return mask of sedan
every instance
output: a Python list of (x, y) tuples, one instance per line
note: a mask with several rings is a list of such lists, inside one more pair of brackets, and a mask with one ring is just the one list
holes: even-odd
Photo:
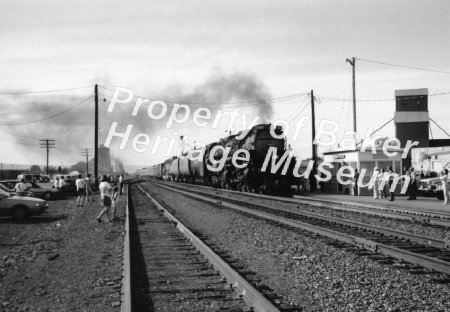
[(25, 219), (32, 215), (40, 215), (48, 209), (48, 203), (44, 200), (30, 197), (16, 196), (12, 196), (8, 193), (0, 189), (0, 216), (11, 216), (15, 219)]
[[(12, 196), (16, 195), (16, 194), (13, 188), (10, 187), (10, 184), (7, 183), (3, 181), (0, 181), (0, 190), (4, 190), (3, 191), (8, 193)], [(26, 194), (26, 196), (30, 197), (34, 197), (33, 193), (31, 191), (27, 191)]]
[[(48, 187), (43, 187), (33, 182), (25, 182), (29, 192), (30, 191), (36, 197), (40, 197), (46, 200), (49, 200), (57, 198), (60, 196), (59, 191), (54, 188)], [(16, 184), (20, 182), (19, 180), (4, 180), (6, 181), (1, 181), (0, 183), (6, 183), (10, 185), (13, 189)]]

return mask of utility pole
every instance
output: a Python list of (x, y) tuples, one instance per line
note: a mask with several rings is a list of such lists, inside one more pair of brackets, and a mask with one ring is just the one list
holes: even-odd
[(95, 120), (94, 141), (94, 172), (95, 180), (94, 184), (96, 190), (98, 187), (98, 126), (99, 128), (98, 121), (98, 86), (99, 85), (95, 84), (95, 90), (94, 88), (95, 98)]
[(314, 98), (314, 94), (312, 89), (311, 91), (311, 104), (312, 130), (312, 158), (315, 163), (316, 159), (317, 156), (316, 153), (316, 144), (314, 144), (315, 136), (315, 117)]
[(352, 80), (353, 100), (353, 130), (355, 133), (355, 144), (356, 142), (356, 134), (357, 130), (356, 123), (356, 100), (355, 81), (355, 72), (356, 60), (353, 56), (351, 60), (347, 58), (346, 61), (347, 62), (352, 66)]
[(47, 152), (47, 160), (46, 173), (48, 176), (49, 160), (49, 149), (51, 148), (55, 148), (55, 140), (47, 139), (41, 139), (43, 140), (39, 140), (40, 148), (46, 148)]
[(81, 154), (82, 156), (86, 156), (86, 175), (89, 174), (89, 170), (88, 159), (91, 155), (92, 157), (92, 149), (90, 148), (83, 148), (85, 149), (81, 149)]
[(317, 152), (317, 148), (315, 142), (314, 143), (315, 137), (315, 120), (314, 99), (314, 94), (312, 89), (311, 92), (311, 102), (312, 132), (312, 154), (313, 166), (309, 177), (310, 187), (311, 192), (312, 192), (316, 191), (316, 179), (315, 177), (317, 165), (316, 164)]

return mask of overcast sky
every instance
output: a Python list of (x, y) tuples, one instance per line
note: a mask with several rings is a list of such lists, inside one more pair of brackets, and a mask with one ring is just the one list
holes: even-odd
[[(117, 106), (110, 114), (107, 109), (114, 87), (129, 87), (138, 96), (183, 104), (195, 102), (191, 112), (202, 106), (212, 108), (213, 118), (219, 108), (228, 112), (238, 107), (251, 119), (256, 115), (264, 115), (265, 121), (284, 119), (289, 121), (309, 100), (301, 95), (285, 101), (274, 100), (272, 104), (252, 105), (257, 100), (314, 92), (320, 103), (316, 103), (317, 124), (323, 119), (335, 120), (345, 130), (352, 130), (351, 85), (351, 67), (345, 58), (357, 57), (356, 72), (357, 119), (358, 133), (363, 137), (368, 127), (378, 128), (394, 116), (394, 89), (428, 88), (430, 117), (450, 133), (450, 94), (434, 95), (450, 91), (450, 1), (148, 1), (1, 1), (0, 9), (0, 93), (54, 90), (89, 86), (89, 88), (56, 92), (13, 95), (7, 94), (0, 95), (0, 162), (27, 164), (45, 164), (45, 151), (38, 146), (38, 139), (56, 139), (56, 149), (50, 152), (50, 163), (54, 165), (69, 165), (81, 160), (80, 148), (93, 147), (93, 98), (81, 102), (91, 95), (95, 83), (108, 89), (100, 88), (101, 96), (100, 112), (101, 118), (99, 143), (104, 144), (112, 122), (118, 122), (118, 130), (124, 131), (129, 124), (135, 126), (125, 150), (118, 150), (118, 140), (113, 141), (111, 152), (124, 160), (127, 165), (150, 165), (164, 160), (164, 151), (156, 154), (135, 152), (130, 145), (135, 134), (146, 133), (151, 137), (151, 148), (156, 135), (174, 137), (174, 131), (206, 143), (225, 135), (226, 121), (217, 128), (195, 126), (191, 121), (164, 130), (166, 119), (158, 122), (149, 118), (144, 105), (135, 117), (131, 116), (134, 104)], [(308, 128), (301, 131), (301, 139), (291, 143), (299, 156), (310, 157), (311, 131), (309, 123)], [(363, 60), (369, 60), (447, 72), (445, 73), (384, 65)], [(433, 138), (446, 138), (446, 134), (432, 124)], [(394, 127), (392, 122), (381, 131), (383, 135), (394, 136)], [(300, 115), (310, 116), (309, 105)], [(32, 122), (50, 117), (66, 110), (63, 114), (38, 122)]]

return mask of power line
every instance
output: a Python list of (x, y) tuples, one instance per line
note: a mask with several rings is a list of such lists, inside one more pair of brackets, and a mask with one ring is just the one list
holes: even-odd
[(383, 62), (358, 58), (357, 58), (355, 59), (367, 62), (380, 64), (390, 66), (407, 68), (425, 71), (435, 72), (447, 74), (450, 74), (450, 72), (431, 69), (423, 68), (412, 66), (401, 65)]
[(0, 94), (5, 95), (14, 95), (25, 94), (44, 93), (49, 93), (67, 91), (76, 90), (81, 89), (92, 88), (92, 85), (89, 86), (81, 87), (62, 89), (51, 90), (37, 91), (30, 91), (12, 92), (0, 92)]
[(363, 139), (361, 139), (359, 143), (358, 144), (358, 145), (362, 143), (364, 141), (369, 137), (370, 137), (380, 130), (396, 118), (392, 118), (380, 127), (374, 131), (368, 136), (367, 136)]
[(75, 108), (84, 103), (94, 95), (90, 95), (90, 96), (86, 98), (82, 101), (67, 109), (50, 116), (36, 120), (26, 122), (16, 123), (0, 123), (0, 126), (12, 126), (29, 124), (39, 122), (48, 120), (54, 118), (63, 114)]
[(441, 127), (436, 123), (433, 119), (429, 118), (432, 122), (446, 134), (450, 137), (450, 134), (449, 134)]
[[(359, 99), (358, 102), (375, 102), (392, 101), (396, 101), (396, 99), (394, 98), (391, 98), (387, 99)], [(327, 97), (319, 97), (319, 99), (331, 101), (345, 101), (349, 102), (353, 100), (344, 98)], [(445, 92), (437, 93), (428, 95), (429, 97), (445, 95), (450, 94), (450, 90)], [(401, 97), (401, 99), (411, 99), (422, 98), (426, 96), (424, 95), (421, 95), (417, 96), (413, 96)]]
[[(290, 98), (280, 99), (276, 101), (261, 103), (256, 103), (240, 104), (225, 106), (224, 107), (218, 106), (209, 107), (206, 105), (210, 105), (215, 103), (209, 103), (199, 104), (197, 105), (180, 102), (177, 104), (187, 105), (191, 108), (206, 108), (210, 110), (229, 109), (229, 108), (242, 107), (259, 106), (266, 105), (270, 105), (274, 103), (277, 103), (285, 101), (294, 100), (300, 98), (301, 98), (305, 95), (301, 96), (293, 97)], [(107, 95), (100, 93), (98, 94), (108, 98), (108, 100), (111, 100), (111, 97)], [(131, 102), (125, 104), (134, 104), (137, 102), (135, 101), (129, 101)], [(174, 108), (174, 105), (165, 105), (169, 108)], [(149, 105), (151, 104), (147, 102), (142, 104), (143, 105)], [(170, 102), (162, 101), (165, 103), (177, 103), (175, 102)], [(154, 109), (163, 108), (160, 106), (158, 106)]]
[(300, 111), (294, 114), (293, 117), (292, 116), (288, 122), (288, 124), (289, 124), (295, 120), (311, 103), (311, 99), (310, 101), (309, 98), (305, 98), (309, 100), (300, 110)]
[[(167, 105), (167, 103), (173, 104), (178, 103), (189, 105), (224, 105), (245, 104), (249, 104), (262, 105), (269, 104), (265, 102), (270, 102), (283, 101), (293, 99), (304, 96), (309, 93), (300, 93), (296, 94), (279, 97), (277, 97), (262, 99), (258, 99), (246, 101), (226, 102), (193, 102), (175, 101), (171, 101), (160, 99), (157, 100), (164, 101)], [(151, 100), (156, 100), (148, 97), (144, 97), (135, 95), (133, 97), (146, 99)], [(101, 86), (100, 87), (111, 92), (116, 92), (106, 88)], [(103, 96), (107, 96), (112, 97), (109, 95), (102, 94)]]

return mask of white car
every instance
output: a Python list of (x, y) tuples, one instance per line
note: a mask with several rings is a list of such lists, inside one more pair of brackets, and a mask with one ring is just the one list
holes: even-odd
[(440, 200), (444, 199), (442, 187), (442, 180), (438, 177), (433, 178), (421, 179), (419, 182), (418, 195), (420, 196), (431, 197), (435, 197)]
[(11, 216), (15, 219), (25, 219), (33, 215), (40, 215), (48, 209), (48, 205), (46, 201), (38, 198), (23, 196), (18, 196), (16, 195), (12, 196), (8, 193), (0, 189), (0, 216)]

